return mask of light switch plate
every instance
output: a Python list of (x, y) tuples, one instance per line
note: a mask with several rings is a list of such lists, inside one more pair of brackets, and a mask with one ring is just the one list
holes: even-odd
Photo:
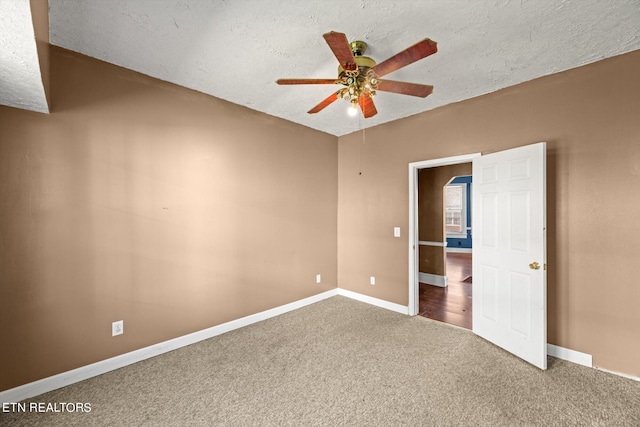
[(394, 237), (400, 237), (401, 233), (400, 235), (400, 227), (394, 227)]

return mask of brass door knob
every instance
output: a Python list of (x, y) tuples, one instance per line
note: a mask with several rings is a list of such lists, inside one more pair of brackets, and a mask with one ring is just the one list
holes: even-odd
[(540, 269), (540, 264), (538, 262), (534, 262), (529, 264), (530, 269), (532, 269), (536, 270)]

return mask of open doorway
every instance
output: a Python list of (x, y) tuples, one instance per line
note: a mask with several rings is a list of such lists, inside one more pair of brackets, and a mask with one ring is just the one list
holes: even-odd
[[(445, 188), (458, 176), (472, 176), (471, 160), (480, 156), (480, 152), (465, 155), (419, 162), (409, 164), (410, 214), (409, 248), (410, 252), (409, 315), (425, 315), (436, 320), (472, 329), (472, 303), (471, 244), (463, 244), (461, 238), (471, 226), (471, 217), (465, 217), (466, 221), (458, 221), (450, 218), (461, 218), (462, 212), (449, 214), (450, 225), (458, 224), (457, 235), (448, 241), (446, 234), (447, 216), (445, 202)], [(471, 195), (469, 182), (464, 191)]]
[(418, 234), (419, 240), (418, 261), (418, 315), (472, 330), (472, 289), (471, 266), (471, 190), (471, 164), (467, 162), (453, 165), (446, 165), (418, 170)]

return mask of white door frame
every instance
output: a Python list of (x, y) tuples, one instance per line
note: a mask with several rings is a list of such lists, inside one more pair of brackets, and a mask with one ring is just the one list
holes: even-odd
[(409, 163), (409, 244), (408, 248), (409, 252), (409, 295), (408, 314), (414, 316), (418, 314), (419, 308), (418, 309), (419, 301), (418, 297), (419, 289), (418, 280), (419, 250), (418, 227), (418, 171), (421, 169), (465, 163), (470, 163), (475, 158), (481, 156), (481, 153), (468, 154), (444, 158)]

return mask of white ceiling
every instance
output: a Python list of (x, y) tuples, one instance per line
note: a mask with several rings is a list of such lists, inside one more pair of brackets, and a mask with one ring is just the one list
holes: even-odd
[[(307, 2), (296, 0), (50, 0), (50, 39), (53, 44), (190, 88), (263, 112), (338, 136), (490, 92), (525, 81), (579, 66), (640, 48), (640, 0), (618, 0), (330, 0)], [(363, 40), (370, 46), (366, 54), (379, 62), (427, 37), (438, 42), (438, 53), (388, 75), (389, 79), (434, 85), (434, 93), (425, 99), (379, 92), (375, 99), (378, 114), (370, 119), (347, 117), (347, 103), (340, 99), (316, 115), (308, 115), (307, 111), (337, 89), (331, 85), (279, 86), (274, 82), (279, 78), (335, 78), (337, 73), (337, 61), (321, 35), (332, 30), (346, 33), (349, 40)]]
[(37, 48), (29, 0), (0, 0), (0, 104), (45, 113), (49, 111), (39, 65)]

